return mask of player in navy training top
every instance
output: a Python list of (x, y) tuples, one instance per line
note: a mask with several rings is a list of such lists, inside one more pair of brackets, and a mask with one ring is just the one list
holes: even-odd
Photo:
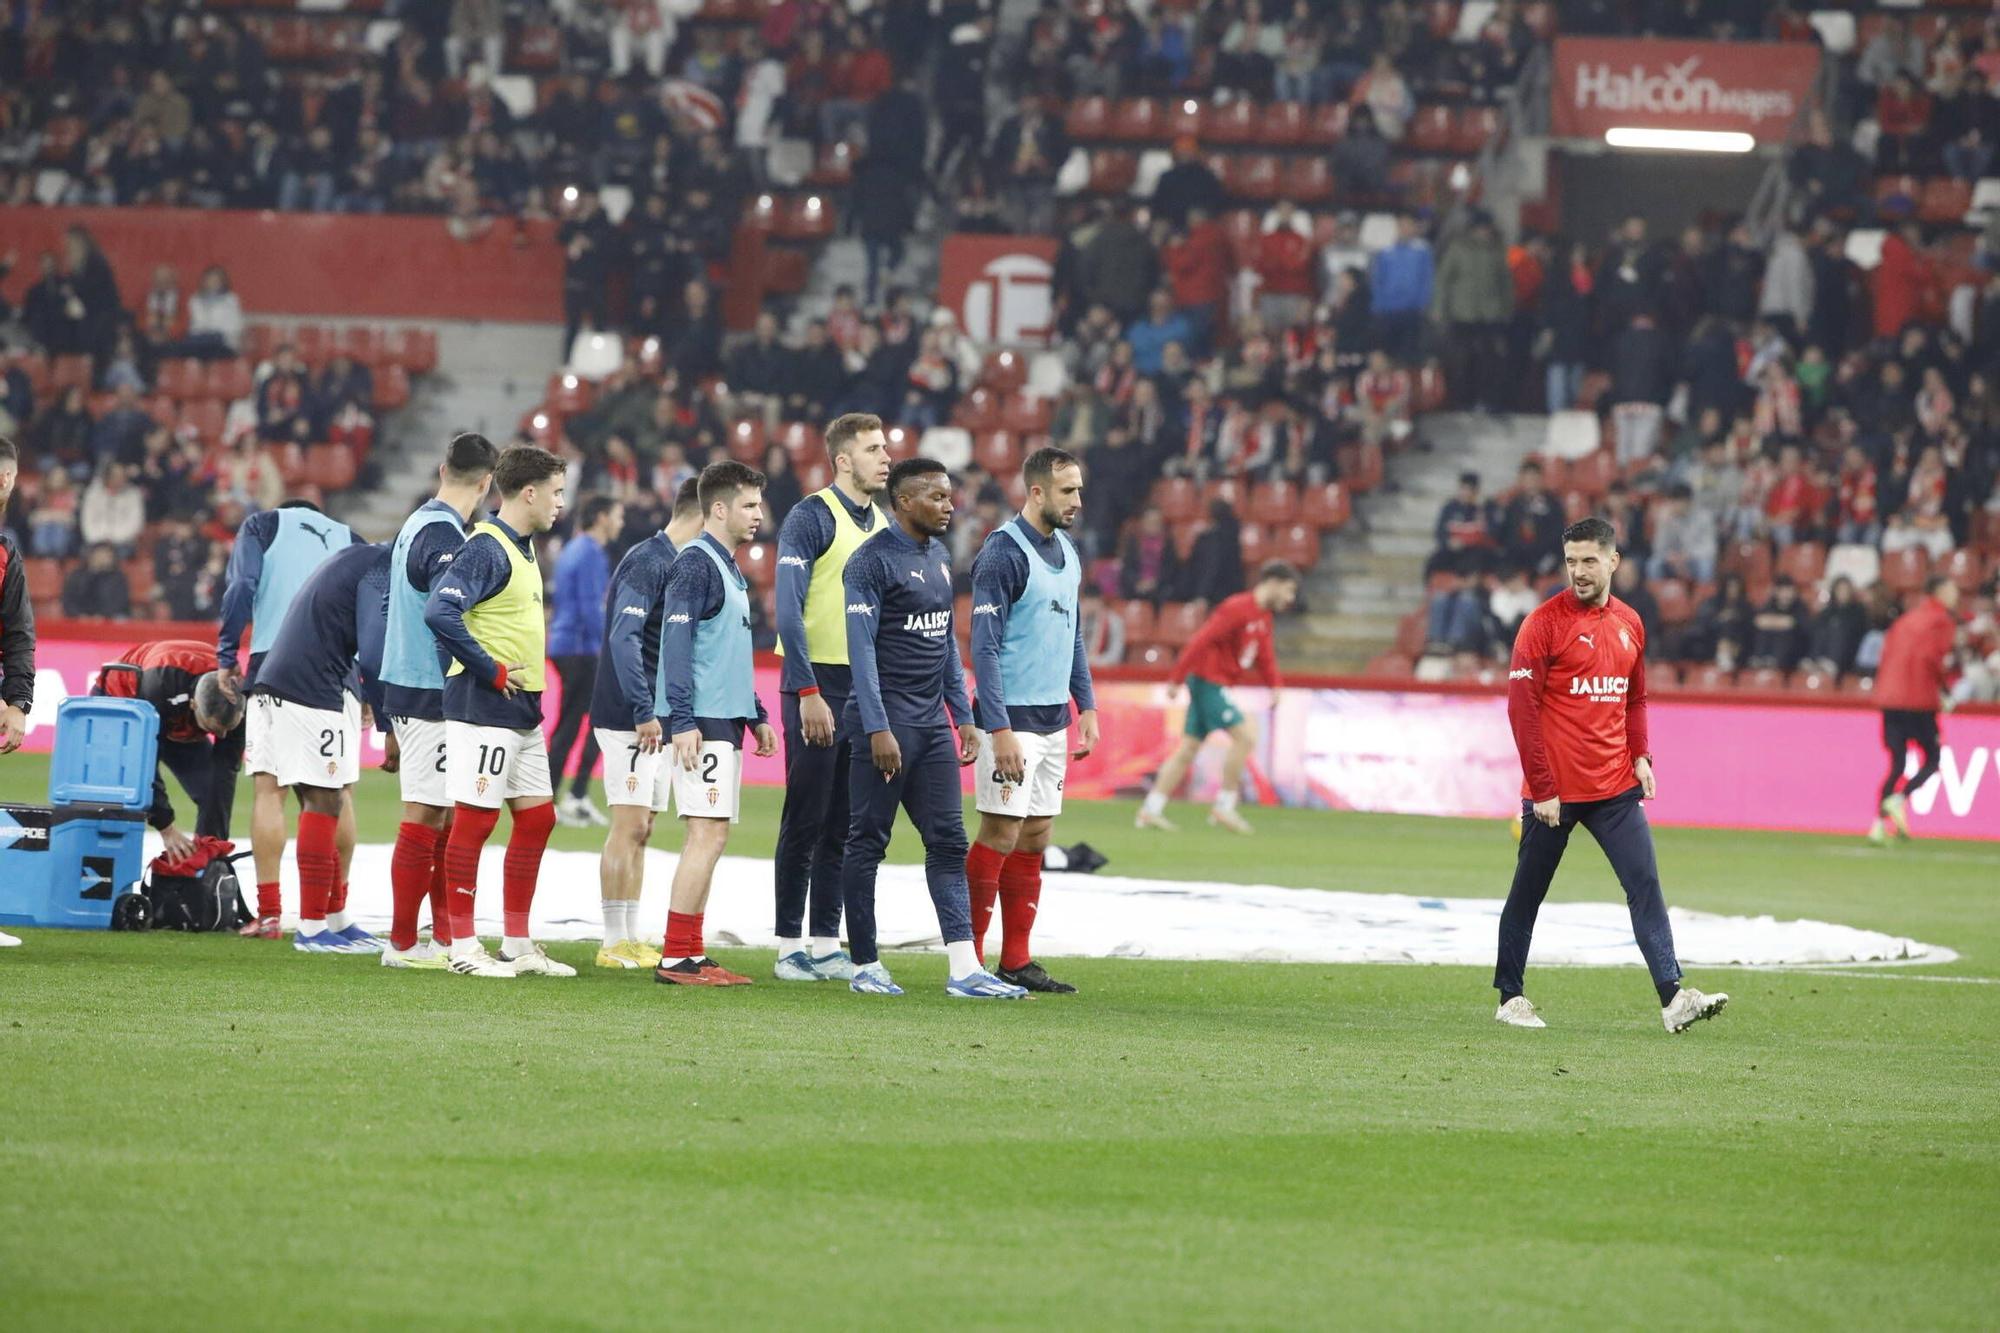
[(667, 528), (634, 545), (621, 559), (612, 576), (605, 609), (605, 632), (589, 711), (602, 754), (610, 824), (599, 866), (604, 930), (596, 965), (608, 968), (654, 968), (662, 959), (637, 922), (646, 850), (656, 814), (671, 808), (672, 778), (664, 752), (661, 720), (655, 716), (654, 700), (666, 582), (674, 557), (702, 530), (697, 478), (683, 481)]
[[(964, 998), (1023, 998), (1028, 992), (985, 973), (973, 950), (964, 863), (966, 852), (958, 768), (972, 762), (979, 749), (953, 626), (953, 587), (947, 550), (938, 539), (948, 529), (953, 508), (951, 481), (943, 465), (919, 457), (895, 464), (886, 483), (893, 521), (854, 551), (844, 570), (845, 612), (853, 692), (844, 717), (854, 745), (849, 772), (851, 819), (841, 881), (855, 973), (849, 985), (857, 993), (902, 994), (879, 959), (875, 925), (875, 882), (899, 805), (908, 812), (925, 843), (927, 883), (949, 958), (948, 994)], [(957, 745), (953, 745), (952, 722), (961, 728)]]
[[(354, 545), (321, 562), (294, 595), (278, 635), (263, 658), (252, 691), (252, 706), (265, 709), (266, 761), (279, 786), (295, 791), (302, 807), (295, 850), (300, 880), (300, 924), (294, 948), (309, 953), (377, 951), (382, 942), (346, 919), (345, 894), (353, 841), (352, 786), (358, 779), (365, 702), (372, 711), (382, 704), (375, 676), (380, 664), (390, 553), (387, 545)], [(365, 671), (357, 664), (371, 658)]]

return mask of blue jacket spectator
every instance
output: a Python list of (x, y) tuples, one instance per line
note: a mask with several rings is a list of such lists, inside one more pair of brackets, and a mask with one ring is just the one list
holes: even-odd
[(1132, 348), (1134, 368), (1142, 375), (1155, 376), (1164, 371), (1164, 350), (1170, 343), (1178, 343), (1185, 349), (1191, 348), (1195, 337), (1195, 326), (1188, 316), (1173, 309), (1170, 295), (1164, 290), (1154, 291), (1150, 299), (1148, 315), (1128, 326), (1126, 337)]

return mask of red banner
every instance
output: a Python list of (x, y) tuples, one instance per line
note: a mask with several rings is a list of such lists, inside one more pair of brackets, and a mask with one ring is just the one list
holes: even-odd
[(1782, 142), (1808, 99), (1821, 62), (1818, 47), (1808, 43), (1723, 43), (1562, 37), (1555, 42), (1551, 125), (1555, 137), (1601, 139), (1606, 131), (1617, 127), (1743, 132), (1762, 142)]
[(961, 329), (976, 342), (1002, 345), (1045, 344), (1053, 323), (1053, 275), (1058, 243), (1049, 237), (952, 234), (942, 244), (938, 301), (957, 316)]

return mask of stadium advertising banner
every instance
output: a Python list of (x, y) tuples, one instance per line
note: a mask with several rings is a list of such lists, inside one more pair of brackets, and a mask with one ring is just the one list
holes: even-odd
[[(1250, 770), (1258, 801), (1310, 808), (1482, 818), (1508, 818), (1519, 808), (1520, 772), (1502, 694), (1395, 690), (1287, 688), (1276, 693), (1246, 688), (1233, 694), (1262, 730)], [(1827, 833), (1856, 833), (1866, 828), (1884, 770), (1880, 712), (1856, 705), (1794, 706), (1703, 701), (1685, 697), (1654, 700), (1649, 713), (1661, 795), (1648, 810), (1658, 824)], [(1159, 682), (1101, 681), (1097, 691), (1104, 742), (1094, 754), (1070, 764), (1065, 793), (1076, 800), (1138, 796), (1180, 737), (1186, 696)], [(1919, 834), (2000, 841), (2000, 715), (1990, 712), (1944, 716), (1941, 773), (1911, 798), (1912, 825)], [(69, 694), (87, 694), (101, 665), (124, 651), (117, 643), (55, 639), (39, 644), (36, 698), (25, 749), (49, 751), (59, 704)], [(745, 783), (776, 786), (783, 782), (782, 750), (767, 759), (745, 753)], [(1190, 780), (1193, 795), (1206, 799), (1218, 778), (1220, 745), (1205, 748)], [(776, 716), (780, 673), (774, 664), (757, 669), (759, 696)], [(560, 707), (557, 673), (550, 671), (543, 712), (551, 729)], [(380, 763), (381, 737), (364, 736), (363, 766)]]
[(1820, 63), (1818, 48), (1810, 43), (1734, 43), (1560, 37), (1555, 41), (1551, 126), (1555, 137), (1601, 139), (1607, 130), (1622, 127), (1747, 133), (1761, 143), (1782, 142), (1801, 108), (1805, 106)]
[(938, 300), (956, 315), (962, 331), (979, 343), (1014, 345), (1045, 343), (1053, 323), (1053, 273), (1059, 243), (1048, 237), (951, 234), (942, 243)]

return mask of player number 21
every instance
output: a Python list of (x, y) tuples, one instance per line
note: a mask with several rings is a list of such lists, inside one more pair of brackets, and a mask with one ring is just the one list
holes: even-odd
[(319, 752), (323, 757), (345, 756), (345, 738), (344, 731), (326, 729), (321, 732), (321, 746)]

